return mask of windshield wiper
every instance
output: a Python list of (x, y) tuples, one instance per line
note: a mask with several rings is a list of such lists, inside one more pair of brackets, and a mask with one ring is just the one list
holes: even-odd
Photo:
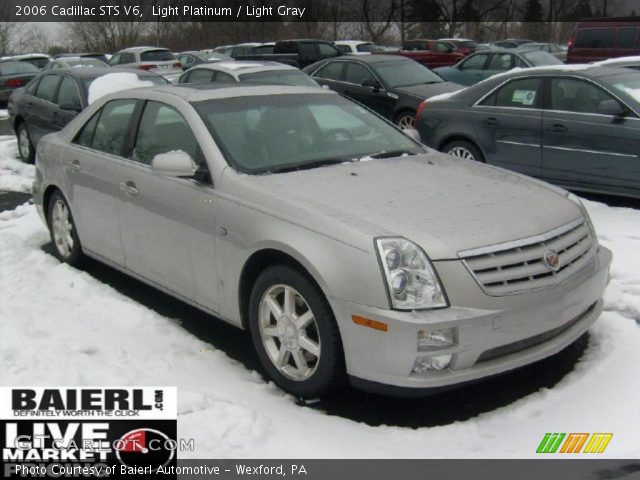
[(293, 164), (285, 165), (281, 167), (268, 170), (269, 173), (284, 173), (288, 172), (315, 168), (328, 165), (334, 165), (346, 162), (352, 161), (352, 159), (346, 158), (327, 158), (314, 161), (306, 162), (301, 162)]
[(357, 159), (359, 161), (366, 158), (381, 159), (386, 158), (390, 158), (405, 155), (417, 155), (417, 153), (409, 150), (396, 150), (388, 151), (384, 150), (382, 151), (366, 155)]

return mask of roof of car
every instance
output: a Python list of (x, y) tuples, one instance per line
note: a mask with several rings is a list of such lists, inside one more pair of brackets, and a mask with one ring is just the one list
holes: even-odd
[(194, 68), (202, 69), (202, 68), (225, 72), (234, 76), (240, 73), (252, 73), (265, 71), (282, 70), (299, 70), (293, 66), (271, 61), (236, 61), (230, 60), (211, 63), (201, 64)]
[(374, 52), (370, 55), (360, 55), (354, 56), (352, 55), (340, 57), (335, 58), (335, 60), (344, 61), (358, 61), (369, 64), (379, 63), (383, 63), (397, 61), (414, 61), (406, 57), (399, 55), (392, 55), (381, 53)]
[(340, 41), (335, 41), (334, 44), (339, 45), (354, 45), (369, 44), (373, 44), (373, 42), (360, 40), (338, 40)]
[(36, 58), (51, 58), (50, 56), (46, 54), (32, 53), (30, 54), (25, 54), (19, 55), (7, 56), (0, 58), (0, 61), (6, 62), (7, 61), (17, 61), (25, 59)]
[(145, 46), (138, 46), (136, 47), (131, 47), (124, 49), (121, 50), (117, 53), (124, 52), (140, 52), (150, 50), (157, 50), (170, 51), (169, 49), (161, 47)]
[(202, 84), (179, 84), (162, 86), (148, 87), (137, 91), (140, 92), (156, 92), (173, 95), (181, 98), (189, 102), (198, 102), (213, 99), (234, 98), (239, 97), (269, 95), (304, 94), (338, 95), (334, 91), (312, 87), (300, 86), (278, 85), (238, 84), (218, 84), (204, 83)]
[(138, 77), (151, 76), (159, 76), (152, 72), (136, 69), (119, 68), (111, 67), (92, 67), (90, 68), (65, 68), (49, 70), (44, 71), (43, 74), (66, 73), (74, 77), (81, 79), (86, 79), (95, 78), (112, 73), (135, 73)]

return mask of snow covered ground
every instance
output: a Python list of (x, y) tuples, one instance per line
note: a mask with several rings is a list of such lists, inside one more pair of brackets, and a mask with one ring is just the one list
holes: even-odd
[[(113, 289), (87, 273), (68, 267), (41, 249), (50, 239), (33, 206), (28, 204), (0, 214), (0, 384), (9, 385), (178, 385), (180, 438), (194, 438), (197, 451), (180, 457), (211, 458), (315, 458), (503, 458), (535, 457), (535, 449), (546, 432), (614, 432), (614, 436), (603, 457), (634, 458), (640, 457), (640, 374), (640, 325), (640, 211), (586, 202), (603, 244), (614, 251), (611, 283), (606, 292), (606, 310), (591, 331), (589, 346), (575, 368), (552, 388), (539, 390), (510, 404), (467, 420), (436, 427), (412, 429), (388, 426), (373, 427), (315, 409), (298, 407), (293, 399), (240, 363), (191, 334), (175, 319), (165, 317)], [(15, 141), (0, 137), (0, 188), (28, 191), (34, 169), (15, 161)], [(387, 403), (399, 409), (414, 408), (416, 404), (399, 400)]]

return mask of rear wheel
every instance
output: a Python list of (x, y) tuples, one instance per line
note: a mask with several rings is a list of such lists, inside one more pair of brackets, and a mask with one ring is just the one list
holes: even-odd
[(271, 378), (284, 390), (301, 398), (314, 398), (322, 396), (340, 385), (344, 377), (344, 360), (339, 332), (331, 309), (321, 290), (304, 273), (290, 266), (280, 265), (267, 268), (257, 279), (252, 291), (249, 309), (249, 327), (254, 345), (261, 363)]
[(486, 162), (481, 152), (475, 145), (468, 141), (464, 140), (457, 140), (447, 144), (442, 150), (443, 152), (453, 156), (467, 160), (473, 161)]
[(76, 267), (82, 264), (84, 257), (72, 214), (66, 200), (60, 191), (55, 191), (52, 195), (49, 201), (48, 216), (48, 224), (55, 254), (60, 261), (64, 262)]
[(415, 128), (415, 112), (409, 111), (404, 111), (399, 113), (397, 117), (395, 122), (396, 126), (402, 129)]
[(34, 159), (34, 151), (26, 123), (22, 122), (19, 125), (16, 132), (18, 141), (18, 150), (22, 161), (26, 163), (33, 163)]

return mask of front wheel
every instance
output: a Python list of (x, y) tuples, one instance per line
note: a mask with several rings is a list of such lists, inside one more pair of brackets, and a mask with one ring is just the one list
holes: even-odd
[(61, 261), (76, 267), (81, 266), (84, 257), (72, 214), (66, 200), (59, 190), (52, 194), (49, 202), (48, 215), (48, 224), (51, 238), (56, 256)]
[(18, 150), (21, 160), (26, 163), (33, 163), (34, 159), (34, 149), (30, 137), (26, 123), (23, 122), (19, 124), (16, 132), (18, 140)]
[(258, 278), (253, 288), (250, 301), (249, 328), (259, 359), (270, 377), (285, 391), (302, 398), (317, 398), (340, 386), (344, 377), (344, 358), (338, 329), (331, 308), (321, 290), (302, 272), (289, 266), (280, 265), (267, 268)]

